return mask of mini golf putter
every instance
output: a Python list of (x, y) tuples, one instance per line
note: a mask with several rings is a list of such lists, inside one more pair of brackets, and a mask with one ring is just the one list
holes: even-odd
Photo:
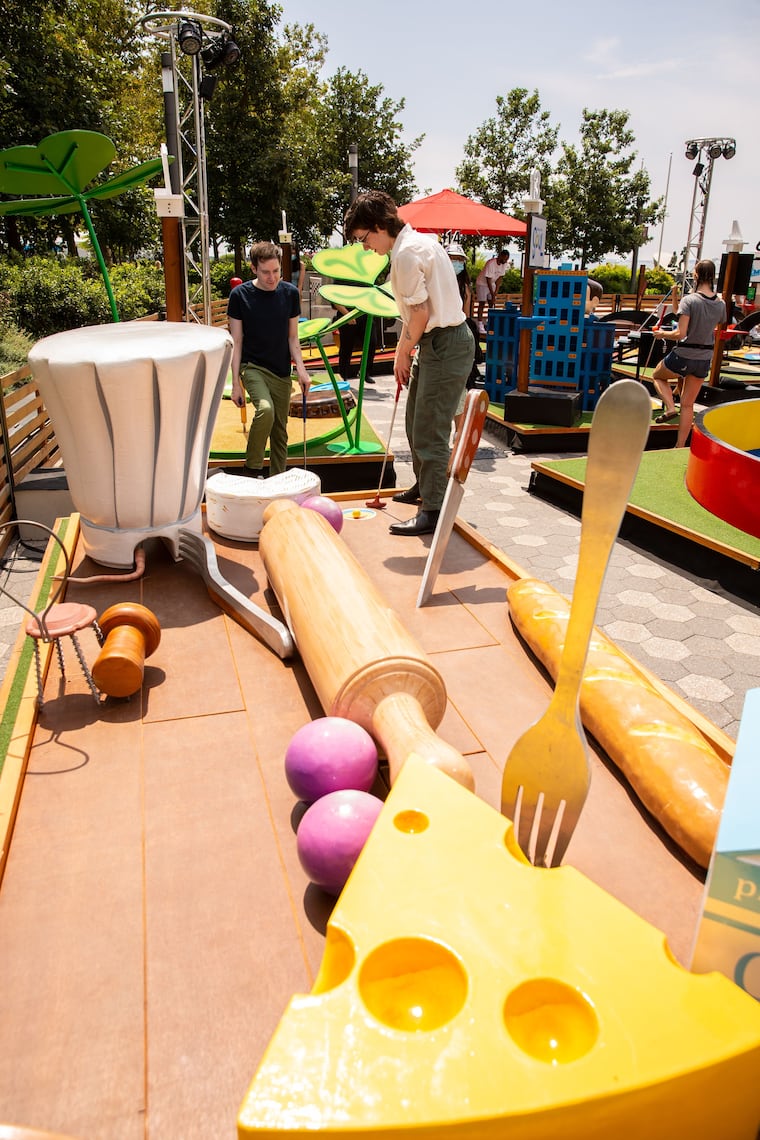
[(294, 995), (273, 1036), (238, 1114), (238, 1139), (265, 1136), (285, 1140), (316, 1133), (342, 1140), (397, 1140), (405, 1134), (430, 1140), (555, 1140), (754, 1140), (760, 1113), (760, 1004), (721, 974), (694, 975), (673, 961), (662, 933), (568, 865), (550, 870), (529, 865), (519, 850), (511, 825), (494, 809), (427, 764), (410, 758), (401, 770), (328, 922), (323, 960), (311, 994)]
[(424, 571), (416, 604), (419, 609), (430, 599), (464, 493), (464, 484), (479, 445), (489, 405), (488, 393), (481, 389), (473, 389), (467, 395), (462, 423), (449, 465), (449, 479), (443, 503)]

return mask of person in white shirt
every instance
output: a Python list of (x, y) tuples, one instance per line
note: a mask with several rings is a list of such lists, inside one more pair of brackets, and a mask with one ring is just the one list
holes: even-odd
[(390, 283), (403, 322), (394, 361), (395, 379), (407, 387), (406, 427), (416, 481), (413, 487), (393, 497), (396, 501), (421, 504), (417, 515), (405, 522), (391, 524), (390, 533), (418, 535), (434, 532), (446, 489), (450, 426), (473, 363), (475, 344), (465, 319), (456, 276), (446, 251), (434, 236), (416, 232), (399, 217), (395, 201), (382, 191), (369, 191), (358, 195), (345, 217), (345, 239), (361, 243), (364, 248), (391, 257)]
[(497, 294), (499, 285), (508, 267), (508, 254), (506, 250), (500, 250), (496, 257), (487, 260), (476, 280), (476, 296), (478, 303), (477, 320), (480, 333), (486, 332), (483, 322), (483, 312), (485, 304), (493, 305)]

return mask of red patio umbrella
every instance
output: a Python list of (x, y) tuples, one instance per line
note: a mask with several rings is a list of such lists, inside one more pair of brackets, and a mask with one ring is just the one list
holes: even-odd
[(399, 208), (398, 212), (401, 218), (419, 231), (441, 233), (453, 230), (466, 235), (510, 237), (524, 237), (526, 233), (526, 223), (492, 209), (478, 202), (446, 189), (436, 194), (421, 198)]

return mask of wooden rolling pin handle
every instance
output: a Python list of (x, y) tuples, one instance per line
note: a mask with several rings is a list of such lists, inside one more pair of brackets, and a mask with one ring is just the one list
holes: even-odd
[(99, 619), (99, 625), (106, 639), (92, 670), (93, 679), (99, 690), (109, 696), (120, 697), (130, 696), (142, 688), (145, 659), (155, 651), (160, 641), (160, 626), (153, 612), (138, 603), (119, 603), (106, 610)]
[(421, 704), (411, 693), (399, 692), (388, 696), (379, 701), (372, 714), (372, 730), (384, 749), (389, 764), (391, 784), (395, 781), (404, 763), (413, 754), (447, 774), (470, 791), (474, 791), (475, 782), (471, 768), (463, 756), (434, 732), (424, 714)]

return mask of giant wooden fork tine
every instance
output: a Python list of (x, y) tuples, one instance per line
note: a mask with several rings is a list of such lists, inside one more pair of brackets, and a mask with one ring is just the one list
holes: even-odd
[(519, 845), (534, 864), (557, 866), (565, 853), (587, 795), (590, 781), (588, 752), (579, 712), (579, 693), (600, 592), (610, 556), (630, 494), (650, 426), (652, 405), (647, 390), (635, 381), (618, 381), (608, 388), (598, 402), (590, 432), (581, 525), (579, 558), (568, 623), (554, 692), (546, 713), (516, 741), (506, 760), (502, 786), (502, 812), (513, 820)]

